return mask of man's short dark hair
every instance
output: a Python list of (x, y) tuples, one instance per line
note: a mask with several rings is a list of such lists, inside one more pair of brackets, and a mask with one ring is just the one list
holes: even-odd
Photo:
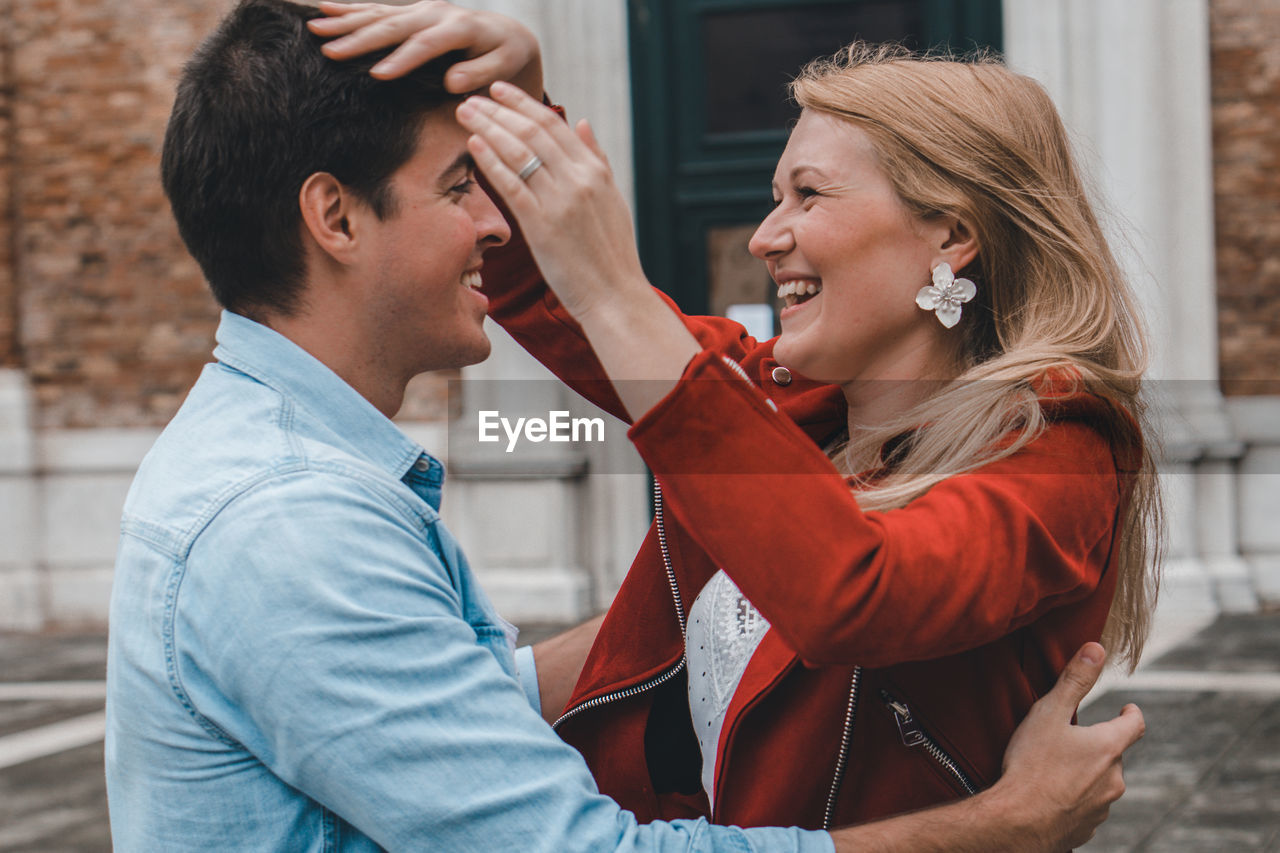
[(298, 195), (303, 182), (314, 172), (330, 172), (381, 218), (395, 213), (396, 200), (390, 189), (391, 175), (413, 156), (424, 117), (431, 111), (458, 100), (443, 88), (443, 74), (457, 57), (449, 55), (395, 81), (377, 81), (368, 71), (387, 51), (343, 62), (329, 60), (320, 52), (322, 41), (307, 30), (306, 21), (320, 15), (317, 10), (281, 0), (243, 0), (198, 49), (183, 71), (164, 141), (161, 169), (163, 184), (184, 242), (200, 265), (217, 301), (228, 309), (254, 317), (261, 312), (291, 314), (298, 308), (305, 272)]

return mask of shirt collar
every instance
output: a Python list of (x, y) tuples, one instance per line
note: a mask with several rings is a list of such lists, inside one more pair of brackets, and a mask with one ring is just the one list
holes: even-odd
[(286, 337), (266, 326), (224, 309), (215, 337), (217, 344), (213, 354), (221, 363), (253, 378), (294, 400), (327, 426), (346, 446), (347, 450), (386, 470), (397, 479), (402, 479), (413, 469), (416, 479), (426, 477), (438, 486), (443, 478), (443, 466), (327, 366)]

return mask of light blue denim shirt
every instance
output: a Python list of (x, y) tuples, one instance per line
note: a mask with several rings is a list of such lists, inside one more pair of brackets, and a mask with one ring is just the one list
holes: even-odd
[(598, 793), (584, 761), (544, 723), (518, 680), (506, 626), (480, 589), (455, 540), (438, 519), (444, 468), (331, 371), (284, 337), (239, 315), (223, 313), (215, 357), (143, 463), (126, 501), (112, 600), (107, 703), (106, 770), (112, 832), (116, 851), (363, 851), (376, 849), (450, 851), (832, 851), (828, 834), (788, 829), (739, 830), (690, 820), (638, 825), (633, 815)]

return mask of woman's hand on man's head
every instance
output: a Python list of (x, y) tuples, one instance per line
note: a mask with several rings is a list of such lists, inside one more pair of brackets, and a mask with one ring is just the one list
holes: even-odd
[(400, 77), (425, 63), (452, 51), (463, 51), (468, 58), (454, 65), (446, 74), (445, 83), (448, 90), (461, 94), (486, 88), (495, 81), (509, 81), (539, 100), (544, 95), (539, 42), (529, 29), (515, 19), (496, 13), (464, 9), (442, 0), (423, 0), (408, 6), (393, 6), (375, 3), (321, 2), (320, 9), (327, 15), (307, 22), (314, 35), (333, 39), (322, 47), (324, 54), (338, 61), (395, 46), (393, 52), (373, 67), (371, 73), (382, 80)]

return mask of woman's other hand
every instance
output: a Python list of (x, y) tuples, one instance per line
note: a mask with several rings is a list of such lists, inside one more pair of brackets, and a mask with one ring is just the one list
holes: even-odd
[(543, 276), (567, 311), (578, 321), (632, 419), (638, 419), (675, 385), (686, 365), (702, 348), (680, 319), (650, 287), (640, 263), (629, 206), (617, 188), (606, 159), (585, 120), (571, 130), (558, 115), (509, 84), (495, 83), (490, 89), (493, 99), (472, 96), (457, 109), (459, 123), (473, 134), (467, 144), (476, 164), (518, 221)]
[(585, 119), (572, 130), (558, 115), (514, 87), (497, 82), (491, 88), (492, 99), (472, 96), (456, 111), (461, 125), (473, 134), (468, 146), (478, 166), (514, 214), (547, 281), (568, 311), (578, 320), (602, 302), (649, 290), (638, 256), (629, 206), (615, 185), (610, 167)]
[(407, 6), (392, 6), (374, 3), (321, 2), (319, 7), (328, 17), (312, 19), (307, 25), (315, 35), (334, 39), (323, 46), (324, 55), (339, 61), (397, 45), (396, 50), (372, 67), (371, 74), (380, 79), (394, 79), (450, 51), (464, 51), (468, 59), (453, 66), (445, 76), (446, 89), (459, 94), (482, 89), (497, 81), (510, 81), (538, 99), (543, 97), (543, 78), (539, 43), (531, 31), (520, 22), (501, 14), (464, 9), (442, 0), (424, 0)]

